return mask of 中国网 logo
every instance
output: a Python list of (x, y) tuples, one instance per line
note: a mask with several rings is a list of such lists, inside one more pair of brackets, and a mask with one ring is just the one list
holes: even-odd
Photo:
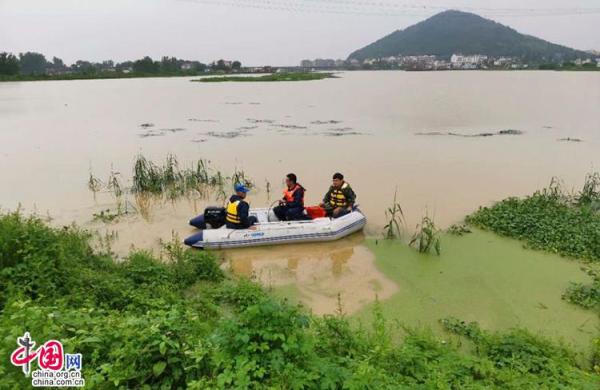
[[(35, 348), (36, 342), (32, 340), (29, 332), (25, 332), (23, 336), (17, 338), (17, 347), (10, 356), (13, 365), (21, 368), (25, 376), (31, 376), (32, 387), (84, 387), (85, 381), (81, 374), (82, 362), (82, 355), (77, 353), (75, 354), (64, 353), (62, 342), (55, 340), (49, 340), (37, 348)], [(32, 371), (32, 364), (37, 360), (38, 369)]]

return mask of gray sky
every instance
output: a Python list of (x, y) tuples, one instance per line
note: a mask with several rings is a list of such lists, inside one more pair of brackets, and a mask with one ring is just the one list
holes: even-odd
[(346, 58), (349, 53), (397, 29), (402, 29), (445, 9), (460, 9), (477, 13), (510, 26), (521, 32), (579, 49), (600, 49), (600, 0), (373, 0), (87, 0), (0, 0), (0, 50), (13, 52), (34, 51), (42, 52), (48, 57), (57, 56), (70, 63), (78, 59), (97, 61), (107, 59), (122, 61), (148, 55), (156, 59), (166, 55), (209, 62), (218, 58), (238, 59), (247, 65), (297, 65), (301, 59), (321, 57)]

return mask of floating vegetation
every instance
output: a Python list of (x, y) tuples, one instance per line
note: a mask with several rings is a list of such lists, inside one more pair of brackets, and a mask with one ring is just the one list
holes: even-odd
[(321, 134), (327, 136), (339, 137), (339, 136), (360, 135), (364, 135), (364, 133), (358, 131), (354, 131), (354, 129), (350, 127), (343, 127), (339, 128), (333, 128), (319, 134)]
[(501, 130), (496, 134), (501, 135), (522, 135), (524, 131), (512, 129), (508, 129), (506, 130)]
[(307, 129), (307, 127), (305, 126), (290, 124), (276, 124), (273, 126), (284, 128), (284, 129), (299, 130)]
[(205, 119), (189, 118), (188, 121), (197, 122), (214, 123), (218, 123), (219, 121), (220, 120), (209, 119)]
[(459, 133), (453, 132), (441, 132), (437, 131), (427, 132), (419, 132), (413, 134), (423, 136), (452, 136), (468, 138), (489, 137), (500, 135), (521, 135), (525, 133), (522, 130), (508, 129), (505, 130), (501, 130), (496, 132), (484, 132), (472, 134)]
[(454, 224), (448, 228), (447, 231), (448, 234), (459, 236), (466, 234), (472, 233), (472, 231), (467, 225), (463, 224)]
[(187, 130), (184, 128), (165, 128), (163, 129), (151, 129), (146, 131), (146, 132), (139, 134), (139, 137), (143, 138), (154, 137), (159, 137), (164, 136), (168, 133), (176, 133), (181, 132)]
[(156, 130), (150, 130), (146, 132), (139, 134), (139, 137), (143, 138), (154, 137), (158, 137), (166, 135), (164, 131)]
[(588, 309), (600, 306), (600, 271), (587, 267), (582, 269), (592, 280), (592, 284), (577, 283), (571, 282), (567, 289), (563, 295), (563, 299)]
[(333, 124), (337, 124), (342, 123), (342, 121), (336, 120), (326, 120), (324, 121), (320, 120), (317, 120), (309, 122), (314, 125), (320, 125)]
[(441, 244), (439, 236), (440, 231), (435, 225), (434, 221), (427, 215), (422, 218), (421, 223), (417, 225), (415, 233), (411, 239), (409, 245), (416, 248), (421, 253), (430, 253), (432, 249), (435, 250), (436, 254), (440, 256), (441, 250)]
[(404, 214), (401, 206), (397, 200), (397, 189), (394, 194), (394, 198), (392, 206), (387, 208), (385, 212), (387, 223), (384, 227), (384, 235), (385, 239), (397, 239), (401, 238), (401, 226), (405, 225)]
[(145, 128), (150, 128), (156, 126), (152, 123), (142, 123), (141, 125), (140, 123), (140, 127)]
[(600, 176), (597, 172), (587, 175), (581, 191), (573, 194), (564, 190), (559, 181), (554, 178), (548, 187), (523, 199), (512, 197), (497, 203), (491, 207), (484, 207), (466, 218), (466, 222), (475, 226), (493, 231), (501, 235), (511, 237), (525, 241), (529, 247), (548, 251), (566, 256), (595, 261), (600, 261), (600, 186)]
[(202, 134), (212, 137), (216, 138), (231, 139), (249, 135), (246, 130), (234, 130), (232, 131), (220, 132), (210, 131)]
[(271, 124), (275, 123), (275, 120), (265, 119), (259, 119), (247, 118), (246, 120), (251, 123), (257, 124), (262, 123), (267, 124)]
[(583, 142), (583, 140), (579, 138), (575, 138), (567, 137), (565, 138), (561, 138), (557, 140), (560, 142)]
[(365, 134), (360, 132), (354, 131), (328, 131), (330, 132), (326, 132), (320, 133), (323, 135), (333, 137), (347, 136), (358, 135), (363, 135)]
[(98, 213), (94, 213), (93, 216), (93, 220), (96, 221), (100, 221), (105, 223), (109, 223), (115, 221), (121, 216), (125, 214), (127, 214), (119, 210), (113, 212), (109, 209), (104, 209), (106, 210), (102, 210)]
[(159, 131), (166, 132), (175, 133), (180, 132), (188, 130), (184, 128), (164, 128), (166, 129), (162, 129)]

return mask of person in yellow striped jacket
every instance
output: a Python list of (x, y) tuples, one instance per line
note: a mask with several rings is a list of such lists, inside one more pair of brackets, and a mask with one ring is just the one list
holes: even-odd
[(226, 208), (226, 226), (230, 229), (245, 229), (249, 228), (257, 222), (256, 216), (249, 216), (249, 203), (245, 201), (246, 196), (249, 190), (245, 185), (239, 183), (235, 185), (235, 194), (231, 196), (231, 197)]
[(334, 218), (338, 218), (351, 212), (356, 200), (356, 195), (350, 185), (344, 180), (344, 176), (340, 173), (334, 173), (333, 178), (332, 185), (326, 193), (320, 206), (325, 209), (327, 216), (330, 216)]

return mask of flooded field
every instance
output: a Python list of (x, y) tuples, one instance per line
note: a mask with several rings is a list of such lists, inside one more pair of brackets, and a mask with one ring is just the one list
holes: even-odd
[[(253, 206), (266, 206), (279, 197), (285, 173), (295, 172), (307, 190), (307, 203), (318, 203), (328, 187), (333, 171), (343, 172), (358, 194), (358, 202), (369, 221), (364, 235), (377, 238), (385, 222), (384, 209), (392, 203), (396, 189), (409, 226), (414, 226), (427, 211), (442, 228), (456, 222), (478, 207), (511, 195), (524, 195), (548, 184), (552, 176), (559, 176), (568, 187), (579, 186), (587, 173), (600, 164), (600, 76), (593, 73), (545, 72), (352, 72), (340, 74), (341, 78), (295, 83), (193, 83), (184, 78), (0, 83), (0, 207), (8, 211), (21, 205), (26, 212), (37, 212), (58, 225), (76, 222), (108, 239), (114, 252), (124, 254), (132, 247), (159, 250), (161, 241), (183, 238), (194, 230), (187, 226), (188, 219), (216, 200), (193, 198), (153, 202), (146, 218), (136, 212), (136, 202), (130, 194), (123, 195), (129, 213), (108, 223), (92, 217), (104, 210), (115, 210), (115, 199), (109, 192), (91, 193), (87, 184), (90, 172), (106, 182), (112, 172), (118, 173), (125, 187), (130, 186), (134, 159), (139, 153), (159, 163), (173, 153), (184, 167), (200, 159), (210, 160), (211, 166), (228, 174), (241, 168), (258, 186), (248, 197)], [(481, 319), (484, 326), (503, 327), (520, 324), (537, 329), (550, 320), (536, 304), (561, 306), (561, 316), (586, 316), (571, 313), (560, 300), (558, 284), (578, 278), (577, 264), (511, 247), (506, 258), (467, 255), (461, 245), (448, 244), (443, 253), (456, 261), (441, 260), (439, 271), (456, 277), (435, 281), (428, 272), (438, 272), (435, 266), (417, 264), (416, 254), (405, 248), (384, 253), (360, 235), (335, 243), (230, 251), (223, 253), (225, 265), (238, 274), (253, 276), (274, 289), (299, 298), (316, 312), (334, 312), (339, 293), (348, 312), (359, 314), (377, 293), (391, 312), (410, 323), (434, 323), (450, 302), (463, 302), (472, 292), (455, 288), (467, 283), (484, 288), (490, 301), (476, 300), (469, 311), (452, 311), (466, 319)], [(533, 297), (526, 288), (510, 288), (513, 277), (541, 288)], [(465, 240), (471, 249), (480, 249), (479, 234)], [(396, 268), (403, 262), (413, 262), (411, 267)], [(556, 330), (558, 336), (578, 337)]]

